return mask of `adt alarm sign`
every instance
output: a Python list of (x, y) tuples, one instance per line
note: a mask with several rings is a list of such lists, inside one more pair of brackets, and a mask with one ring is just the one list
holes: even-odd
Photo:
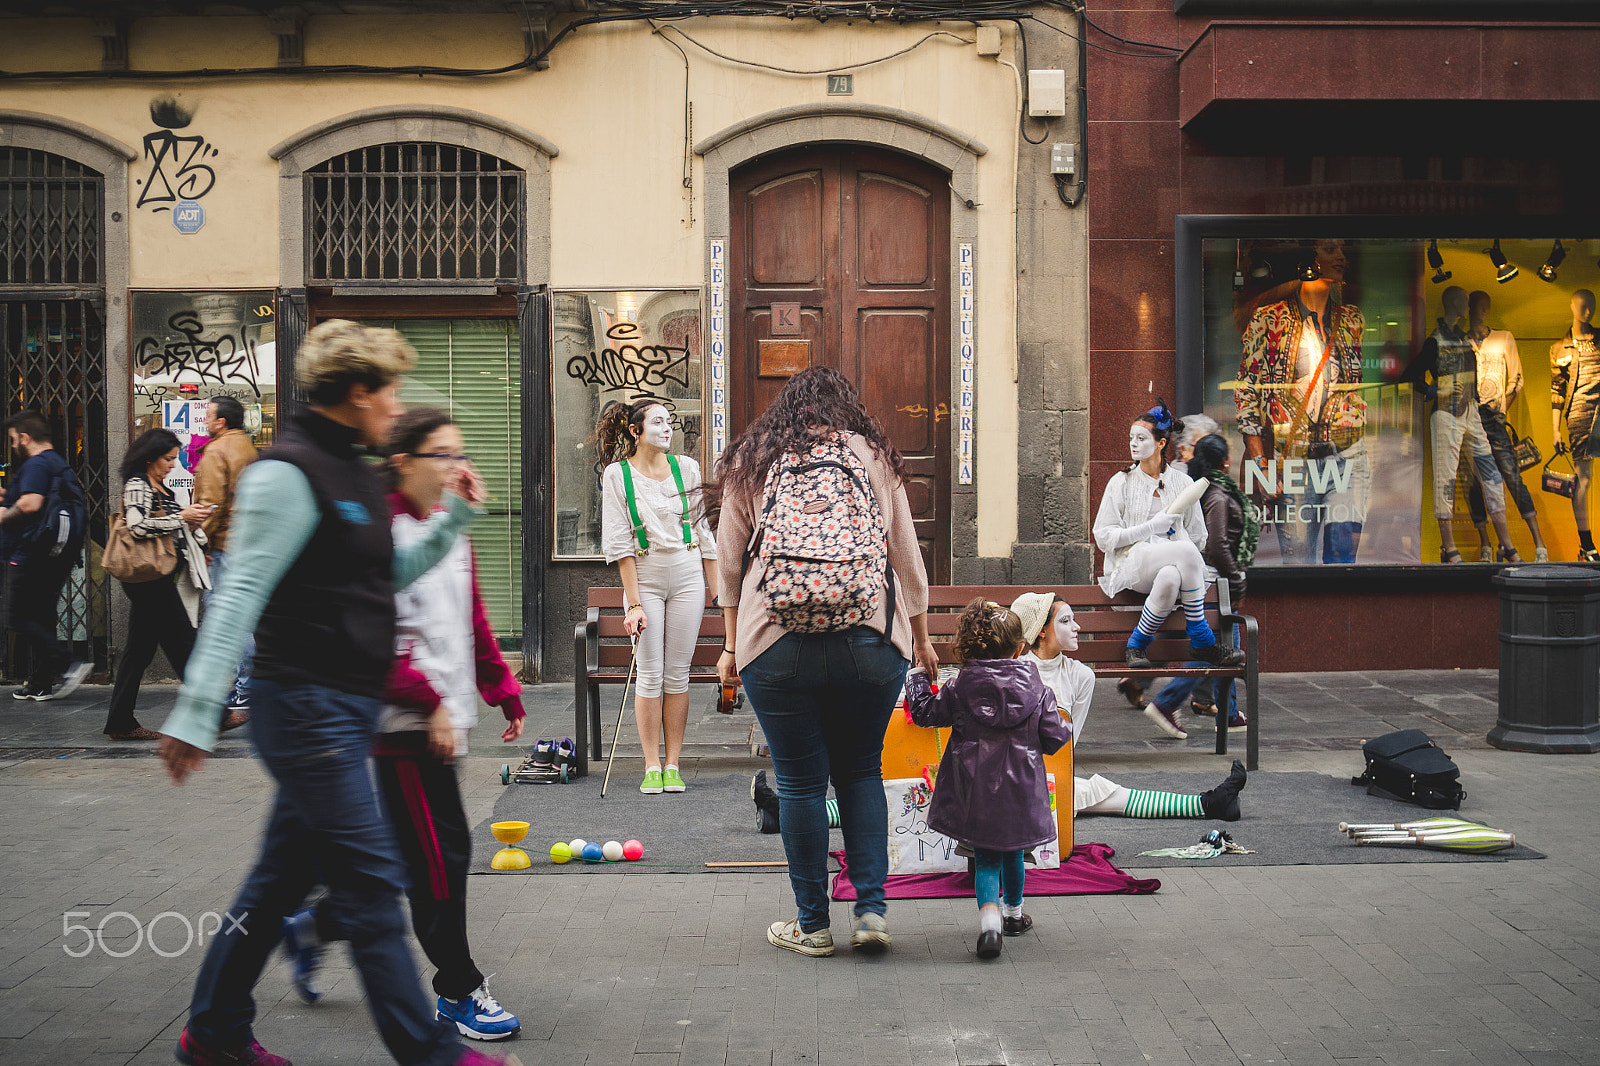
[(205, 209), (194, 200), (179, 200), (172, 209), (172, 221), (176, 229), (183, 234), (194, 234), (202, 228), (205, 222)]

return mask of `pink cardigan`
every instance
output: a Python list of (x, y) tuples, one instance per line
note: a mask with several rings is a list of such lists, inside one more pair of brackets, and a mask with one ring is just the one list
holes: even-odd
[[(757, 658), (788, 632), (769, 618), (758, 588), (764, 567), (759, 557), (752, 557), (748, 573), (741, 573), (759, 502), (759, 493), (724, 497), (717, 530), (719, 605), (738, 608), (735, 654), (737, 668), (742, 668)], [(852, 434), (847, 444), (866, 465), (872, 490), (884, 518), (889, 559), (896, 578), (895, 611), (890, 640), (905, 659), (912, 660), (914, 648), (909, 618), (927, 611), (928, 581), (905, 490), (888, 463), (873, 450), (864, 437)], [(886, 596), (874, 617), (865, 624), (882, 632), (885, 627)]]

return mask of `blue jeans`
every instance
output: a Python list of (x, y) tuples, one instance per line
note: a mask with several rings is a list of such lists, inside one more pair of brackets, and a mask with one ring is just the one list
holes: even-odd
[(1024, 854), (1023, 850), (997, 851), (974, 847), (975, 889), (978, 906), (1002, 902), (1011, 907), (1021, 906), (1024, 894)]
[(837, 800), (849, 875), (857, 894), (854, 914), (885, 913), (883, 882), (887, 874), (887, 805), (881, 774), (883, 738), (909, 664), (882, 634), (864, 625), (833, 634), (787, 634), (741, 671), (740, 677), (771, 750), (780, 802), (780, 826), (802, 931), (810, 932), (829, 927), (827, 787), (831, 779)]
[[(235, 696), (241, 701), (247, 701), (255, 647), (254, 633), (247, 636), (236, 671)], [(227, 552), (217, 550), (210, 553), (210, 577), (213, 588), (205, 593), (205, 605), (209, 609), (211, 600), (216, 591), (221, 588), (223, 579), (228, 570)]]
[(253, 740), (279, 788), (258, 859), (210, 945), (195, 985), (188, 1029), (201, 1044), (230, 1050), (251, 1041), (255, 1009), (251, 991), (278, 943), (282, 918), (300, 908), (314, 884), (326, 882), (329, 894), (319, 907), (349, 942), (379, 1034), (397, 1063), (448, 1066), (462, 1050), (453, 1028), (435, 1019), (434, 1004), (425, 996), (407, 939), (400, 899), (408, 880), (393, 830), (380, 805), (368, 768), (368, 757), (382, 701), (314, 685), (289, 685), (265, 678), (254, 681)]
[[(1213, 706), (1226, 707), (1229, 723), (1238, 717), (1236, 692), (1233, 678), (1176, 677), (1169, 680), (1152, 701), (1160, 710), (1175, 711), (1198, 689), (1203, 702), (1208, 695)], [(1238, 648), (1240, 638), (1239, 627), (1236, 623), (1233, 627), (1233, 646)], [(1198, 661), (1185, 662), (1185, 667), (1204, 667), (1210, 664)]]

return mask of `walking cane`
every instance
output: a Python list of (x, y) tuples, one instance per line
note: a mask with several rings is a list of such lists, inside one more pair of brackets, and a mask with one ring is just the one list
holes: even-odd
[(637, 636), (631, 637), (632, 652), (628, 677), (623, 691), (616, 728), (613, 735), (613, 742), (602, 787), (601, 798), (605, 797), (620, 736), (620, 730), (625, 709), (628, 691), (634, 676), (638, 648), (637, 641)]

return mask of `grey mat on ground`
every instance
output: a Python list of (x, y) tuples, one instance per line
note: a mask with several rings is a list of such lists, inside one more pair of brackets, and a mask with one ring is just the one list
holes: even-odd
[[(1332, 777), (1306, 772), (1255, 772), (1241, 794), (1241, 820), (1230, 823), (1200, 819), (1133, 819), (1110, 816), (1079, 816), (1074, 827), (1076, 843), (1101, 842), (1115, 847), (1114, 865), (1127, 870), (1190, 865), (1210, 867), (1429, 862), (1478, 862), (1546, 857), (1520, 842), (1520, 827), (1497, 820), (1494, 812), (1476, 809), (1469, 804), (1460, 811), (1431, 811), (1409, 804), (1367, 795), (1364, 787), (1350, 785), (1349, 777)], [(1359, 846), (1338, 830), (1338, 823), (1397, 823), (1439, 816), (1456, 816), (1519, 835), (1519, 843), (1506, 851), (1482, 855), (1406, 847)], [(1107, 775), (1129, 789), (1198, 793), (1218, 785), (1226, 774), (1146, 773)], [(1140, 851), (1192, 845), (1213, 828), (1225, 828), (1238, 844), (1255, 852), (1247, 855), (1224, 854), (1208, 861), (1139, 856)]]
[[(600, 797), (604, 765), (599, 772), (567, 784), (512, 784), (504, 788), (491, 817), (473, 828), (473, 873), (494, 873), (489, 864), (498, 845), (489, 829), (490, 822), (520, 820), (531, 823), (527, 838), (520, 846), (530, 854), (531, 872), (557, 874), (587, 872), (662, 872), (663, 865), (686, 872), (710, 872), (704, 862), (784, 861), (785, 855), (780, 836), (760, 834), (756, 826), (757, 812), (750, 795), (751, 772), (689, 779), (686, 793), (647, 795), (638, 792), (638, 774), (614, 774), (605, 798)], [(640, 862), (554, 864), (548, 854), (552, 843), (580, 838), (591, 841), (640, 839), (645, 848)], [(754, 868), (782, 873), (784, 867)]]

